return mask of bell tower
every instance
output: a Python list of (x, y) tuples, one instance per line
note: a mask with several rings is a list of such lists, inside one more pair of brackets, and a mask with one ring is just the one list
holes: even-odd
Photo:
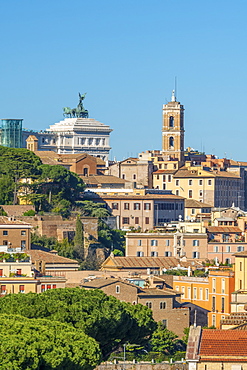
[(172, 94), (171, 101), (164, 105), (163, 106), (163, 116), (162, 139), (162, 150), (163, 154), (167, 156), (168, 159), (176, 159), (183, 164), (184, 160), (184, 107), (180, 103), (176, 101), (175, 91), (173, 89)]

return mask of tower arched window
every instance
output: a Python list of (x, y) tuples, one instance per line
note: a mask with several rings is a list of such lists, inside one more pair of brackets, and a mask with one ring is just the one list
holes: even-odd
[(174, 118), (175, 117), (171, 116), (169, 118), (169, 127), (174, 127)]
[(174, 147), (174, 139), (175, 138), (171, 137), (169, 139), (169, 147), (170, 149)]

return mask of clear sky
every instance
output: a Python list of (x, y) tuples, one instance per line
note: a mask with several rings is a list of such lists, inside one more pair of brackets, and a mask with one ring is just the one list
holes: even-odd
[(0, 118), (24, 118), (24, 127), (40, 130), (63, 119), (62, 110), (64, 106), (75, 107), (78, 103), (78, 92), (87, 93), (84, 105), (91, 117), (111, 126), (111, 158), (115, 157), (120, 160), (128, 156), (134, 156), (139, 152), (150, 149), (161, 149), (162, 105), (170, 100), (175, 76), (177, 77), (177, 98), (185, 107), (185, 145), (217, 155), (247, 161), (246, 138), (247, 119), (245, 110), (247, 98), (246, 86), (247, 64), (247, 0), (200, 0), (79, 0), (0, 0), (0, 46)]

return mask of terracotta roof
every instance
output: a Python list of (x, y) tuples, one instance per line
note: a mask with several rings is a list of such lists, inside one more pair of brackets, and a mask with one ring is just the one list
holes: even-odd
[[(81, 283), (80, 286), (85, 287), (96, 289), (99, 289), (105, 286), (106, 286), (120, 282), (125, 283), (123, 281), (117, 278), (96, 278), (92, 280), (87, 282)], [(126, 284), (130, 284), (127, 282), (125, 282)]]
[(88, 176), (80, 176), (86, 185), (87, 184), (110, 184), (117, 183), (124, 184), (128, 182), (128, 181), (119, 178), (115, 176), (109, 175), (92, 175)]
[(31, 225), (23, 221), (15, 220), (12, 217), (0, 216), (0, 225), (17, 225), (30, 226), (31, 228)]
[(183, 169), (180, 169), (175, 173), (173, 177), (176, 178), (184, 178), (182, 177), (191, 178), (201, 178), (205, 177), (209, 178), (222, 177), (240, 178), (240, 176), (234, 173), (229, 172), (225, 171), (206, 171), (202, 169), (194, 169), (190, 170), (182, 168)]
[(185, 208), (212, 208), (212, 206), (208, 204), (204, 203), (201, 202), (193, 199), (185, 199)]
[(234, 256), (238, 256), (236, 257), (240, 256), (238, 257), (244, 256), (242, 257), (247, 257), (247, 251), (240, 251), (242, 252), (238, 252), (234, 254), (232, 255)]
[(242, 230), (239, 228), (235, 226), (209, 226), (208, 228), (207, 226), (207, 231), (213, 233), (222, 233), (220, 232), (227, 233), (242, 233)]
[(180, 261), (178, 258), (172, 257), (117, 257), (119, 256), (112, 257), (110, 256), (104, 263), (103, 261), (102, 268), (106, 262), (110, 259), (112, 260), (116, 267), (123, 268), (164, 268), (168, 269), (173, 267), (177, 267), (179, 265), (183, 267), (188, 267), (192, 263)]
[(37, 260), (43, 261), (46, 263), (67, 264), (69, 263), (74, 264), (78, 264), (78, 261), (60, 256), (49, 252), (47, 252), (40, 250), (34, 250), (30, 249), (32, 250), (26, 250), (26, 253), (30, 255), (31, 257), (32, 262), (39, 261)]
[(101, 197), (101, 198), (105, 200), (110, 199), (117, 200), (117, 199), (121, 200), (129, 199), (129, 200), (133, 199), (133, 200), (137, 199), (142, 200), (140, 199), (147, 200), (158, 199), (163, 200), (161, 199), (168, 200), (181, 200), (185, 199), (183, 197), (172, 194), (154, 194), (136, 195), (121, 195), (123, 194), (117, 195), (106, 195), (102, 194)]
[(216, 358), (219, 356), (227, 356), (225, 357), (234, 356), (243, 356), (247, 357), (247, 331), (237, 330), (223, 330), (203, 329), (202, 334), (201, 341), (199, 353), (200, 356), (208, 356)]
[(5, 212), (6, 212), (8, 216), (22, 216), (24, 212), (35, 209), (33, 205), (1, 205), (1, 206)]
[(158, 170), (154, 172), (152, 173), (154, 174), (173, 174), (177, 171), (175, 170)]
[(106, 163), (104, 160), (98, 157), (94, 157), (96, 161), (97, 165), (105, 165)]
[(182, 294), (174, 290), (170, 289), (166, 289), (150, 288), (143, 288), (142, 291), (137, 295), (144, 296), (165, 296), (170, 295), (174, 296), (176, 295), (180, 295)]

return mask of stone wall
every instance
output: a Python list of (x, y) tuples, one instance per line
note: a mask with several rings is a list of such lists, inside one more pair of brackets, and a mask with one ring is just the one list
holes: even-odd
[(130, 370), (187, 370), (189, 369), (188, 364), (179, 362), (180, 363), (159, 363), (155, 364), (149, 363), (137, 363), (135, 364), (126, 362), (124, 365), (124, 363), (114, 364), (103, 364), (98, 366), (95, 370), (125, 370), (123, 369)]

